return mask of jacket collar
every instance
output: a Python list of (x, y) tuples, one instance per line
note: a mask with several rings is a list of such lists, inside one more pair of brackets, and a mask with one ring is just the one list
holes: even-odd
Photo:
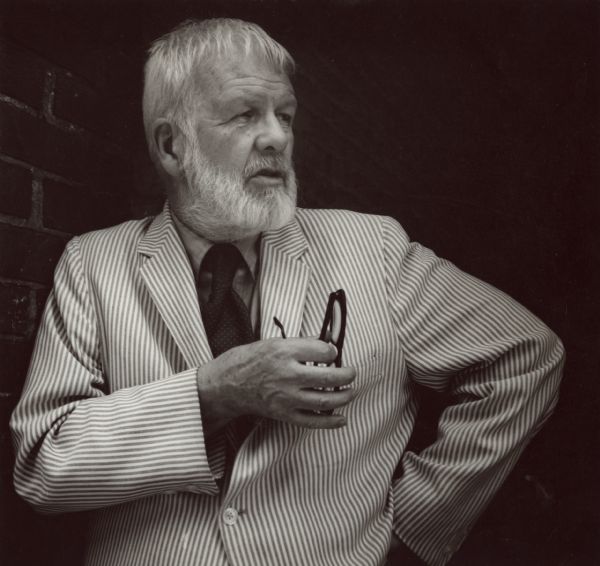
[(213, 358), (202, 321), (194, 277), (189, 259), (173, 222), (168, 202), (160, 214), (154, 219), (138, 246), (138, 252), (147, 258), (140, 267), (140, 274), (157, 308), (189, 367), (196, 367)]
[(265, 339), (280, 336), (280, 331), (273, 321), (273, 317), (277, 317), (283, 325), (288, 337), (298, 337), (301, 331), (307, 286), (311, 271), (305, 260), (304, 255), (308, 247), (307, 239), (298, 221), (295, 219), (280, 229), (263, 233), (260, 258), (261, 312), (261, 338)]
[[(173, 221), (168, 201), (160, 214), (156, 216), (138, 245), (138, 253), (148, 258), (141, 264), (140, 273), (153, 300), (189, 367), (196, 367), (213, 358), (202, 321), (194, 277), (189, 259)], [(274, 315), (284, 324), (288, 337), (300, 336), (307, 285), (310, 277), (310, 270), (303, 258), (308, 246), (305, 235), (296, 218), (281, 229), (264, 232), (261, 239), (260, 252), (260, 274), (261, 338), (279, 337), (281, 333), (273, 321)]]
[[(174, 223), (170, 206), (167, 200), (162, 210), (151, 223), (146, 233), (138, 245), (138, 252), (149, 257), (156, 255), (165, 245), (170, 248), (181, 247), (186, 252)], [(307, 239), (298, 221), (295, 219), (280, 229), (263, 232), (261, 240), (261, 256), (264, 251), (284, 254), (291, 259), (300, 259), (308, 246)]]

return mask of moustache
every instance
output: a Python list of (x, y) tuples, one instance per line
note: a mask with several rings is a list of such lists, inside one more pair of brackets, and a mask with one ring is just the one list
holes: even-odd
[(267, 176), (279, 176), (286, 179), (292, 167), (290, 162), (284, 155), (273, 155), (271, 156), (261, 156), (254, 159), (246, 165), (242, 173), (244, 178), (247, 179), (258, 174), (263, 174)]

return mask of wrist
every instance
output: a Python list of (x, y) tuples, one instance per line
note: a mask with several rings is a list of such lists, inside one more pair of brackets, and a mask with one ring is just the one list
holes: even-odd
[(214, 375), (211, 366), (213, 362), (209, 362), (197, 368), (196, 376), (196, 382), (204, 430), (206, 435), (209, 436), (224, 427), (227, 423), (235, 418), (232, 408), (228, 406), (221, 392), (221, 387)]

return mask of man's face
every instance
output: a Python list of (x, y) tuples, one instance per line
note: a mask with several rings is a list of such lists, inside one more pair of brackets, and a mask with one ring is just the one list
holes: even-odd
[(258, 157), (276, 155), (283, 158), (286, 164), (291, 164), (293, 145), (292, 123), (296, 109), (296, 101), (292, 87), (286, 75), (279, 74), (260, 58), (251, 55), (239, 61), (225, 61), (213, 66), (213, 70), (203, 73), (202, 82), (205, 86), (199, 96), (199, 103), (195, 118), (200, 150), (213, 164), (224, 171), (244, 174), (244, 185), (247, 190), (259, 191), (269, 187), (281, 186), (284, 179), (270, 171), (253, 175), (253, 171), (245, 171)]
[(195, 131), (187, 136), (184, 164), (186, 187), (181, 188), (173, 203), (173, 209), (179, 218), (195, 231), (214, 241), (233, 240), (257, 234), (261, 231), (279, 227), (289, 221), (294, 214), (296, 194), (295, 177), (291, 160), (293, 145), (292, 123), (296, 108), (296, 102), (289, 78), (272, 70), (270, 66), (256, 56), (249, 56), (237, 62), (223, 62), (202, 75), (203, 87), (198, 95), (198, 103), (192, 118)]

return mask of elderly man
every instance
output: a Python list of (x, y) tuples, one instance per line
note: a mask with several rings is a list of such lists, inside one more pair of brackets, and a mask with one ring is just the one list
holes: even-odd
[[(380, 565), (392, 560), (390, 552), (411, 550), (429, 565), (446, 564), (555, 403), (563, 355), (561, 343), (540, 321), (501, 292), (469, 276), (409, 239), (395, 220), (343, 211), (295, 210), (296, 188), (292, 159), (295, 96), (290, 80), (294, 64), (288, 52), (252, 23), (219, 19), (186, 23), (154, 43), (145, 69), (144, 118), (150, 153), (164, 183), (168, 202), (160, 215), (73, 238), (58, 265), (23, 395), (11, 421), (17, 448), (15, 483), (18, 492), (36, 507), (49, 512), (92, 510), (85, 563), (96, 565)], [(416, 383), (451, 393), (456, 401), (441, 414), (437, 441), (419, 454), (405, 451), (417, 414)], [(318, 339), (328, 295), (339, 288), (346, 292), (348, 314), (341, 365), (336, 347)]]

